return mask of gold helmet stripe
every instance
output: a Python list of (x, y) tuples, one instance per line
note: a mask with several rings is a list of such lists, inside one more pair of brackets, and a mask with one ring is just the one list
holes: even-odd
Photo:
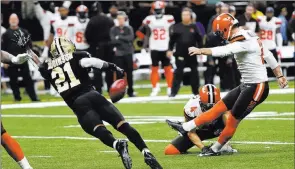
[(55, 41), (55, 46), (59, 55), (62, 55), (63, 54), (61, 49), (61, 45), (59, 39), (61, 38), (56, 38)]

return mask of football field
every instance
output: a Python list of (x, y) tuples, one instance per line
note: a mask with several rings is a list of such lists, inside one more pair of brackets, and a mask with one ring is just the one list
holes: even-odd
[[(164, 97), (157, 97), (154, 99), (145, 99), (144, 94), (136, 100), (143, 100), (141, 101), (132, 101), (132, 99), (116, 104), (119, 110), (123, 113), (126, 118), (141, 134), (146, 141), (148, 146), (165, 169), (188, 169), (192, 168), (209, 169), (249, 168), (254, 169), (276, 169), (287, 169), (294, 168), (294, 82), (292, 82), (286, 94), (282, 94), (280, 90), (276, 87), (275, 83), (270, 84), (272, 91), (265, 102), (257, 107), (245, 120), (243, 120), (231, 142), (234, 148), (238, 150), (237, 154), (214, 157), (198, 157), (199, 149), (195, 148), (190, 149), (188, 154), (173, 156), (165, 156), (163, 152), (165, 147), (178, 134), (168, 127), (164, 121), (169, 119), (182, 121), (183, 107), (187, 100), (184, 95), (172, 100)], [(42, 101), (46, 101), (46, 104), (40, 103), (31, 104), (27, 103), (17, 105), (8, 101), (7, 96), (3, 98), (2, 111), (2, 120), (5, 127), (9, 134), (15, 137), (20, 144), (26, 156), (34, 169), (124, 169), (117, 152), (110, 148), (104, 145), (98, 140), (86, 134), (80, 127), (75, 116), (68, 107), (63, 105), (59, 98), (46, 98), (47, 96), (43, 96)], [(129, 141), (129, 149), (133, 162), (133, 169), (148, 169), (140, 152)], [(2, 148), (1, 159), (3, 169), (17, 169), (18, 165), (14, 162)], [(106, 123), (108, 129), (112, 131), (116, 138), (126, 138), (122, 135)], [(210, 144), (214, 139), (205, 143)], [(184, 94), (187, 91), (182, 89)]]

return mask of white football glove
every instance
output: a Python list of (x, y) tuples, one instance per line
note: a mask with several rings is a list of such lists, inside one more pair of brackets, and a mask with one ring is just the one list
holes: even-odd
[(22, 53), (24, 54), (19, 54), (15, 57), (13, 57), (11, 58), (11, 62), (14, 64), (22, 64), (30, 59), (30, 55), (26, 54), (28, 53)]

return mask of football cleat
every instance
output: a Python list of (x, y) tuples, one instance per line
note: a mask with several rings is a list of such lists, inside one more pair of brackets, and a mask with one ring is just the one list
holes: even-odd
[(149, 152), (145, 152), (144, 155), (144, 160), (147, 165), (150, 166), (151, 169), (163, 169), (163, 168), (158, 162), (154, 156)]
[(214, 152), (211, 148), (205, 147), (201, 150), (203, 151), (199, 154), (200, 157), (213, 156), (219, 156), (222, 154), (219, 152)]
[(116, 149), (120, 155), (122, 161), (124, 166), (125, 166), (126, 169), (131, 169), (132, 167), (132, 161), (128, 151), (128, 144), (126, 140), (118, 140), (116, 147)]
[(151, 93), (150, 96), (157, 96), (158, 94), (161, 90), (159, 87), (155, 87), (157, 88), (153, 88)]
[(166, 122), (171, 128), (177, 131), (182, 135), (188, 134), (186, 133), (188, 132), (184, 130), (181, 123), (177, 122), (173, 122), (167, 119)]
[(231, 154), (239, 152), (237, 150), (232, 148), (232, 146), (228, 143), (226, 144), (221, 148), (219, 152), (221, 152), (223, 154)]

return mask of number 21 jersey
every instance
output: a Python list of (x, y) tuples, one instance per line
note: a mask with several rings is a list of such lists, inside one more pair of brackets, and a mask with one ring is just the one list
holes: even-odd
[(143, 24), (148, 26), (151, 32), (151, 34), (149, 38), (149, 46), (150, 50), (162, 51), (166, 51), (168, 50), (169, 36), (169, 27), (173, 24), (175, 23), (174, 18), (172, 15), (163, 15), (163, 17), (157, 19), (155, 15), (149, 15), (143, 20)]
[(80, 59), (90, 57), (89, 53), (82, 51), (80, 52), (75, 52), (71, 55), (66, 55), (53, 59), (49, 59), (43, 64), (39, 70), (41, 74), (44, 78), (48, 80), (55, 89), (62, 97), (66, 103), (70, 106), (74, 101), (78, 97), (84, 93), (94, 89), (90, 78), (88, 74), (89, 69), (81, 67), (80, 63)]

